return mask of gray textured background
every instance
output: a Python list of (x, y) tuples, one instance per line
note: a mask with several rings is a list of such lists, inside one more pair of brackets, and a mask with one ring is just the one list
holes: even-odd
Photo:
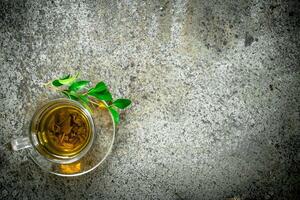
[[(0, 54), (1, 84), (0, 183), (0, 199), (117, 199), (223, 199), (236, 197), (236, 199), (294, 199), (299, 188), (300, 140), (299, 136), (300, 124), (300, 72), (299, 68), (300, 52), (300, 4), (295, 1), (231, 0), (147, 1), (62, 1), (40, 1), (0, 0)], [(25, 152), (11, 152), (8, 147), (10, 140), (24, 134), (25, 113), (44, 95), (52, 95), (41, 85), (52, 78), (81, 71), (82, 77), (94, 81), (105, 80), (116, 97), (127, 97), (133, 100), (133, 106), (123, 114), (112, 153), (103, 165), (90, 174), (75, 178), (61, 178), (43, 172), (28, 159)]]

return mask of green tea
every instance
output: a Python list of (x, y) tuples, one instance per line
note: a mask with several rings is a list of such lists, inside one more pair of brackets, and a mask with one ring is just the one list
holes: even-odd
[(49, 110), (42, 114), (39, 122), (37, 125), (36, 130), (38, 141), (41, 147), (39, 150), (42, 154), (49, 154), (56, 157), (70, 157), (75, 156), (82, 150), (83, 150), (88, 143), (91, 137), (92, 131), (87, 117), (82, 110), (75, 106), (69, 105), (61, 105)]

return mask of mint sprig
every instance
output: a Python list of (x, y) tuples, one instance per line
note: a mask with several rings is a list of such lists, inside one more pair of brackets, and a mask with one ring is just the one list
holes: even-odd
[[(109, 111), (112, 115), (115, 123), (117, 125), (120, 119), (118, 109), (125, 109), (131, 104), (131, 100), (122, 98), (114, 100), (113, 99), (112, 95), (109, 91), (107, 85), (103, 81), (99, 82), (93, 87), (88, 87), (91, 81), (85, 80), (78, 80), (79, 74), (78, 72), (75, 76), (67, 75), (61, 78), (53, 80), (51, 84), (55, 89), (65, 95), (69, 98), (73, 100), (79, 101), (88, 111), (92, 113), (93, 111), (91, 108), (91, 106), (98, 108), (105, 106)], [(105, 100), (106, 104), (100, 102)]]

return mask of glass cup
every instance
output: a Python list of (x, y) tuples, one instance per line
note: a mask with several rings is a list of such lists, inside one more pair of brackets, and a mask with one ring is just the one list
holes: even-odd
[[(74, 163), (80, 159), (88, 152), (92, 145), (94, 141), (95, 128), (93, 119), (90, 113), (78, 102), (68, 99), (61, 98), (59, 99), (51, 100), (35, 112), (31, 121), (30, 129), (28, 133), (28, 136), (16, 139), (11, 141), (12, 149), (16, 151), (27, 148), (33, 148), (33, 151), (46, 159), (51, 162), (62, 164)], [(86, 120), (87, 122), (86, 126), (89, 127), (89, 133), (87, 137), (86, 141), (81, 149), (75, 154), (69, 154), (71, 155), (65, 154), (61, 155), (48, 151), (42, 143), (44, 142), (40, 138), (42, 133), (38, 133), (41, 131), (39, 127), (42, 122), (43, 118), (50, 112), (56, 109), (65, 109), (63, 108), (71, 109), (75, 111), (79, 111)], [(48, 134), (47, 132), (42, 134)]]
[[(24, 149), (28, 154), (30, 159), (45, 171), (60, 176), (69, 177), (83, 175), (97, 168), (108, 156), (112, 149), (115, 137), (115, 124), (111, 112), (107, 109), (107, 105), (105, 101), (99, 101), (99, 107), (92, 107), (92, 117), (90, 112), (82, 106), (79, 102), (64, 98), (60, 98), (49, 101), (43, 97), (38, 101), (36, 101), (36, 105), (44, 104), (36, 110), (35, 105), (29, 103), (24, 114), (25, 118), (24, 126), (26, 130), (26, 136), (12, 140), (11, 144), (14, 151)], [(91, 129), (89, 140), (77, 155), (69, 156), (63, 156), (63, 157), (47, 153), (42, 151), (41, 145), (38, 139), (36, 130), (43, 116), (50, 110), (63, 105), (75, 107), (84, 113), (85, 116)], [(41, 102), (48, 102), (45, 104)]]

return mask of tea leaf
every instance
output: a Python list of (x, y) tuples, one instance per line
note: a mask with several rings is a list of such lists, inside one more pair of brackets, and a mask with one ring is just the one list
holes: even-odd
[(56, 87), (58, 87), (64, 85), (60, 83), (59, 80), (54, 80), (53, 82), (52, 80), (52, 85)]
[(69, 84), (73, 82), (78, 78), (79, 74), (78, 72), (75, 76), (69, 76), (69, 75), (65, 77), (62, 79), (57, 80), (59, 81), (59, 83), (66, 85), (64, 84)]
[(79, 100), (78, 95), (73, 91), (65, 90), (61, 92), (64, 94), (69, 98), (73, 100)]
[(95, 97), (99, 100), (112, 101), (112, 96), (110, 92), (106, 90), (102, 92), (88, 92), (88, 94)]
[(69, 78), (70, 76), (70, 74), (67, 75), (62, 78), (59, 79), (61, 80), (65, 80)]
[(116, 125), (119, 123), (119, 114), (114, 108), (110, 106), (109, 109), (109, 110), (113, 117), (113, 119)]
[(61, 84), (59, 80), (65, 80), (69, 78), (70, 76), (71, 75), (67, 75), (59, 79), (52, 81), (52, 85), (58, 87), (63, 85), (62, 82)]
[(100, 94), (99, 97), (100, 100), (111, 101), (113, 100), (112, 96), (110, 92), (106, 90), (106, 91), (99, 93)]
[(64, 94), (69, 98), (70, 98), (69, 93), (66, 91), (62, 91), (63, 95)]
[(102, 81), (98, 83), (97, 84), (95, 87), (95, 88), (97, 92), (101, 92), (107, 90), (107, 88), (106, 84)]
[(77, 97), (73, 95), (69, 95), (69, 98), (76, 101), (79, 99)]
[(82, 95), (80, 94), (79, 96), (80, 100), (84, 102), (85, 103), (89, 103), (89, 99), (88, 99), (87, 95)]
[(88, 84), (89, 84), (89, 81), (78, 81), (73, 83), (69, 86), (69, 90), (72, 91), (77, 91), (83, 88)]
[(99, 92), (103, 92), (103, 91), (107, 90), (107, 88), (106, 84), (102, 81), (98, 83), (95, 87), (90, 89), (89, 92), (95, 93)]
[(73, 91), (69, 91), (69, 93), (70, 99), (74, 100), (78, 100), (79, 98), (77, 93)]
[(124, 109), (130, 105), (131, 103), (132, 102), (128, 99), (117, 99), (117, 100), (113, 102), (113, 105), (117, 107), (117, 108)]

